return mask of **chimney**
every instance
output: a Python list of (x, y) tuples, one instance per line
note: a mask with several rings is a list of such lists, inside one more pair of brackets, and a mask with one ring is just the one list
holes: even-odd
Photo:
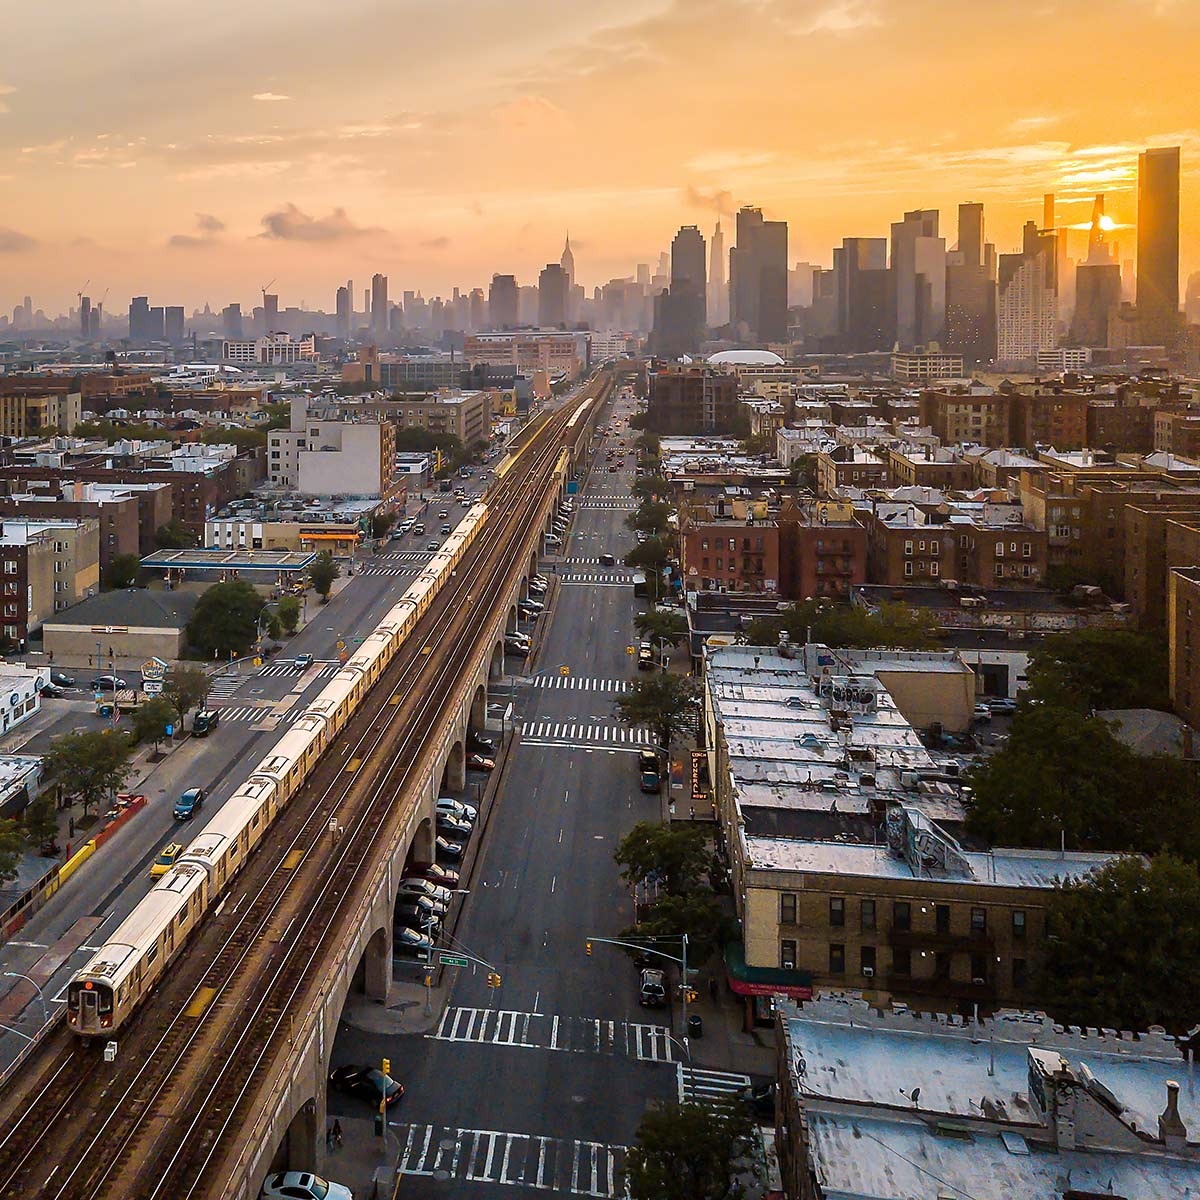
[(1165, 1111), (1158, 1117), (1159, 1138), (1167, 1149), (1175, 1151), (1182, 1150), (1186, 1142), (1187, 1131), (1178, 1111), (1179, 1083), (1169, 1079), (1166, 1084), (1167, 1090), (1167, 1105)]

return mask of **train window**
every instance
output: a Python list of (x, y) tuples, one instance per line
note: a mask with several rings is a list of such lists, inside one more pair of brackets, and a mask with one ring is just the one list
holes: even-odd
[(259, 811), (255, 811), (252, 819), (251, 826), (253, 828), (258, 828), (260, 821), (260, 815)]
[(103, 986), (99, 989), (98, 996), (98, 1012), (102, 1014), (111, 1014), (113, 1007), (113, 999), (111, 989), (107, 987)]
[[(147, 966), (152, 964), (157, 960), (158, 946), (157, 939), (147, 953), (144, 960)], [(139, 976), (141, 969), (139, 963)]]

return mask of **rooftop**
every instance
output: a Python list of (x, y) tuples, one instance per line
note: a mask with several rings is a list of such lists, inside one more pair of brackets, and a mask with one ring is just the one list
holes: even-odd
[(99, 593), (55, 615), (45, 621), (45, 628), (91, 626), (115, 626), (170, 629), (180, 629), (186, 625), (198, 599), (198, 593), (178, 590), (169, 592), (140, 588)]

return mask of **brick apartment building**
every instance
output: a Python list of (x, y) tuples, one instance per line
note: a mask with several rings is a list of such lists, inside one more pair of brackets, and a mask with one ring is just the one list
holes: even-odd
[(927, 445), (913, 449), (888, 448), (885, 452), (888, 470), (889, 485), (893, 487), (924, 486), (949, 491), (969, 488), (972, 483), (972, 466), (953, 449)]
[(867, 580), (867, 531), (855, 518), (852, 505), (830, 501), (819, 501), (814, 504), (785, 503), (779, 514), (781, 577), (780, 591), (785, 598), (801, 601), (816, 597), (830, 597), (848, 600), (854, 587)]
[(822, 498), (835, 498), (843, 494), (846, 488), (865, 489), (886, 488), (888, 476), (888, 464), (871, 451), (863, 447), (855, 445), (843, 445), (819, 452), (816, 457), (817, 493)]
[(739, 413), (736, 376), (701, 366), (660, 369), (651, 375), (647, 414), (647, 430), (660, 436), (727, 434), (733, 432), (738, 423)]
[(94, 517), (75, 520), (4, 518), (0, 523), (0, 634), (23, 650), (27, 647), (30, 634), (37, 631), (48, 617), (100, 590), (99, 523)]
[(950, 392), (926, 391), (920, 397), (920, 425), (929, 427), (942, 444), (948, 446), (966, 442), (992, 447), (1003, 447), (1010, 444), (1010, 413), (1012, 400), (1009, 395), (996, 393), (980, 394)]

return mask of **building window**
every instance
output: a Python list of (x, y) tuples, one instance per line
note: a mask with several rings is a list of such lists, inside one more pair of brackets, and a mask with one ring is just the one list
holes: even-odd
[(1020, 958), (1015, 958), (1012, 963), (1012, 980), (1014, 989), (1022, 989), (1026, 986), (1027, 980), (1027, 960)]
[(785, 970), (795, 970), (797, 959), (797, 941), (790, 939), (783, 939), (780, 944), (780, 967)]
[(1027, 542), (1022, 544), (1022, 554), (1024, 558), (1028, 558), (1032, 557), (1032, 544)]
[(829, 970), (831, 974), (845, 974), (845, 946), (842, 944), (830, 944), (829, 949)]
[(935, 906), (936, 928), (937, 933), (942, 934), (950, 934), (950, 929), (951, 913), (950, 906), (945, 904), (939, 904)]
[(913, 566), (912, 562), (904, 562), (904, 573), (905, 577), (913, 577)]
[(893, 906), (893, 928), (900, 931), (907, 931), (911, 929), (911, 906), (909, 902), (894, 901)]
[(1000, 558), (1004, 557), (1004, 544), (998, 541), (995, 545), (995, 557)]
[(1012, 935), (1015, 940), (1022, 940), (1026, 938), (1027, 926), (1026, 914), (1024, 910), (1012, 910)]
[(895, 975), (904, 976), (911, 976), (911, 951), (909, 947), (892, 947), (892, 970)]
[(793, 893), (783, 893), (780, 897), (780, 924), (794, 925), (797, 921), (797, 895)]
[(972, 936), (981, 936), (985, 934), (987, 929), (987, 918), (986, 909), (976, 907), (971, 909), (971, 922), (970, 924)]
[(829, 920), (831, 927), (839, 928), (845, 926), (845, 902), (843, 898), (839, 897), (831, 897), (829, 901)]
[(17, 572), (17, 561), (9, 559), (11, 560), (5, 560), (4, 569), (6, 574), (15, 575)]
[(701, 548), (703, 551), (707, 551), (709, 548), (709, 543), (708, 539), (702, 539)]
[(874, 931), (876, 928), (876, 903), (874, 899), (863, 899), (861, 902), (861, 929), (864, 931)]
[(940, 542), (935, 540), (930, 542), (930, 551), (932, 555), (936, 557), (940, 554)]
[(863, 977), (869, 977), (874, 975), (876, 968), (876, 948), (872, 945), (863, 945), (860, 950), (861, 960), (860, 966)]
[(971, 973), (972, 981), (986, 982), (987, 978), (988, 960), (988, 956), (983, 954), (971, 954)]
[(933, 576), (939, 576), (940, 572), (940, 562), (930, 562), (930, 574)]
[(905, 555), (913, 555), (913, 542), (910, 540), (905, 540), (905, 546), (904, 551)]

